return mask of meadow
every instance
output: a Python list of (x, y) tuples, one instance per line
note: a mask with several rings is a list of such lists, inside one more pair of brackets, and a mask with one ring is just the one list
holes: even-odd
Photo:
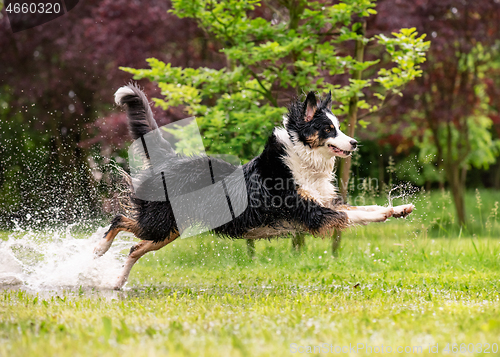
[[(343, 233), (341, 248), (336, 257), (332, 256), (330, 239), (307, 237), (304, 249), (300, 252), (292, 251), (290, 239), (258, 241), (254, 258), (249, 257), (245, 241), (222, 240), (209, 235), (178, 240), (158, 252), (146, 256), (136, 265), (124, 290), (120, 291), (75, 286), (34, 291), (23, 285), (0, 290), (0, 356), (251, 356), (404, 354), (421, 356), (441, 354), (492, 355), (500, 352), (500, 269), (500, 227), (497, 216), (500, 192), (483, 190), (467, 193), (468, 227), (459, 230), (454, 223), (454, 208), (447, 192), (420, 193), (412, 198), (417, 210), (407, 219), (353, 228)], [(3, 232), (0, 236), (5, 240), (11, 232)]]

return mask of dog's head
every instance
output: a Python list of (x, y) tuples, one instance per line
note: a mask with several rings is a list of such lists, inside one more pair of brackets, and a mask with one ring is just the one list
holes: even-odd
[(344, 158), (350, 156), (357, 146), (357, 141), (341, 132), (339, 126), (339, 122), (331, 110), (331, 94), (328, 94), (324, 100), (318, 101), (314, 93), (310, 91), (304, 102), (298, 102), (294, 103), (290, 106), (287, 118), (285, 121), (285, 127), (289, 134), (296, 144), (303, 144), (304, 146), (319, 152), (327, 158), (338, 156)]

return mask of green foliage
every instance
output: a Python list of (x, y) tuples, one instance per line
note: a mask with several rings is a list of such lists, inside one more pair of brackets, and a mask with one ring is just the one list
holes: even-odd
[[(463, 134), (453, 125), (443, 122), (438, 124), (437, 137), (434, 134), (431, 129), (427, 128), (424, 133), (421, 139), (416, 142), (419, 151), (417, 157), (411, 156), (407, 157), (397, 164), (398, 178), (409, 181), (421, 186), (428, 182), (439, 182), (444, 183), (446, 180), (444, 169), (437, 163), (438, 153), (437, 146), (435, 143), (436, 137), (443, 150), (443, 154), (445, 158), (451, 157), (452, 161), (459, 162), (468, 170), (472, 167), (479, 169), (488, 169), (490, 165), (494, 164), (500, 154), (500, 140), (493, 138), (492, 132), (493, 122), (489, 117), (477, 110), (476, 113), (465, 120), (467, 127), (468, 143), (469, 145), (466, 156), (462, 157), (463, 153), (458, 149), (464, 145)], [(448, 128), (450, 131), (451, 145), (448, 145)], [(450, 156), (447, 155), (450, 148)]]
[[(56, 159), (60, 153), (54, 147), (54, 138), (49, 130), (42, 130), (37, 126), (39, 117), (29, 115), (29, 110), (21, 111), (14, 111), (10, 105), (13, 101), (9, 88), (5, 86), (0, 89), (0, 227), (11, 227), (14, 221), (39, 227), (47, 224), (62, 223), (63, 219), (79, 221), (86, 218), (96, 217), (99, 212), (96, 208), (97, 190), (92, 187), (88, 179), (90, 172), (87, 167), (75, 164), (71, 167), (64, 167)], [(53, 123), (58, 123), (56, 118)]]
[[(279, 100), (285, 92), (296, 94), (312, 91), (325, 93), (331, 91), (337, 104), (334, 108), (335, 113), (341, 115), (347, 113), (350, 99), (354, 97), (359, 97), (358, 108), (373, 112), (379, 110), (387, 95), (399, 92), (401, 87), (422, 73), (419, 66), (425, 59), (425, 52), (430, 44), (424, 41), (425, 34), (419, 37), (414, 29), (403, 29), (389, 38), (382, 35), (367, 39), (363, 34), (361, 22), (354, 22), (353, 18), (363, 19), (375, 13), (375, 2), (368, 0), (346, 0), (334, 5), (304, 1), (284, 3), (277, 9), (266, 3), (273, 11), (278, 20), (272, 21), (251, 15), (253, 10), (262, 5), (260, 1), (241, 1), (237, 0), (209, 1), (174, 0), (172, 12), (181, 18), (194, 18), (210, 37), (224, 46), (220, 51), (226, 56), (227, 66), (219, 70), (207, 68), (187, 68), (173, 67), (154, 58), (147, 59), (150, 69), (121, 68), (139, 79), (145, 78), (158, 83), (164, 99), (155, 99), (155, 103), (164, 109), (182, 104), (188, 114), (196, 116), (204, 138), (204, 142), (208, 152), (234, 154), (247, 160), (260, 152), (266, 140), (264, 133), (269, 133), (276, 124), (280, 122), (285, 111)], [(358, 61), (348, 54), (346, 45), (353, 41), (379, 44), (372, 47), (380, 54), (385, 47), (391, 68), (380, 68), (373, 78), (354, 80), (353, 72), (375, 67), (380, 61)], [(327, 82), (326, 79), (336, 75), (347, 75), (350, 81), (344, 86)], [(363, 90), (369, 88), (377, 95), (366, 99)]]
[(444, 158), (464, 167), (468, 170), (472, 167), (486, 169), (496, 162), (496, 158), (500, 155), (500, 140), (493, 137), (493, 122), (488, 115), (497, 113), (490, 105), (490, 98), (486, 92), (486, 86), (484, 79), (493, 64), (490, 62), (491, 56), (490, 51), (483, 48), (481, 44), (477, 44), (470, 53), (459, 54), (459, 72), (477, 76), (478, 79), (471, 93), (476, 100), (471, 114), (460, 119), (465, 127), (459, 127), (449, 120), (439, 122), (433, 132), (429, 127), (418, 144), (420, 151), (420, 158), (424, 163), (429, 164), (434, 162), (428, 158), (436, 158), (438, 153), (437, 146), (442, 148)]
[(434, 150), (426, 150), (432, 152), (428, 155), (424, 155), (419, 152), (419, 155), (407, 156), (396, 165), (396, 170), (398, 179), (420, 186), (424, 186), (428, 182), (439, 182), (443, 183), (445, 180), (443, 171), (434, 164), (435, 160), (435, 154)]
[[(422, 72), (419, 68), (419, 64), (425, 61), (425, 53), (429, 46), (429, 42), (423, 42), (424, 34), (418, 39), (415, 27), (408, 29), (401, 29), (401, 33), (393, 33), (394, 38), (388, 38), (383, 35), (375, 36), (379, 39), (379, 43), (383, 44), (390, 55), (392, 61), (396, 63), (396, 66), (389, 69), (382, 68), (378, 73), (379, 77), (374, 80), (381, 84), (387, 93), (395, 93), (402, 95), (399, 89), (415, 78), (421, 76)], [(376, 96), (383, 100), (385, 99), (381, 93), (375, 93)]]
[[(488, 169), (488, 166), (496, 162), (496, 158), (500, 153), (500, 140), (492, 138), (491, 130), (493, 123), (491, 119), (484, 115), (478, 114), (467, 119), (467, 125), (470, 139), (470, 149), (467, 156), (465, 157), (464, 162), (468, 169), (472, 166), (478, 168)], [(435, 160), (437, 152), (434, 142), (435, 138), (428, 128), (421, 142), (419, 142), (420, 152), (419, 156), (422, 163), (427, 164), (432, 164)], [(451, 132), (451, 155), (454, 160), (458, 161), (459, 152), (455, 149), (461, 145), (459, 132), (454, 126), (450, 126)], [(448, 146), (446, 145), (447, 137), (447, 127), (446, 123), (441, 123), (440, 127), (438, 139), (444, 147), (446, 157), (448, 153)]]
[[(497, 114), (497, 110), (492, 106), (493, 97), (488, 96), (486, 79), (490, 78), (492, 69), (497, 65), (492, 59), (494, 55), (498, 55), (498, 48), (485, 48), (481, 43), (477, 43), (468, 53), (462, 53), (457, 50), (454, 54), (457, 67), (452, 83), (458, 83), (454, 95), (449, 95), (449, 88), (433, 82), (422, 96), (419, 92), (414, 98), (416, 104), (425, 103), (424, 107), (410, 110), (405, 117), (408, 125), (403, 132), (404, 137), (415, 137), (414, 141), (419, 151), (418, 158), (407, 158), (397, 166), (401, 177), (422, 186), (426, 182), (449, 182), (455, 172), (446, 172), (446, 168), (457, 167), (461, 170), (467, 171), (472, 168), (483, 169), (488, 169), (490, 165), (495, 163), (500, 153), (500, 141), (494, 133), (493, 122), (490, 117)], [(430, 68), (440, 74), (447, 71), (443, 69), (444, 64), (431, 61)], [(443, 101), (443, 97), (450, 98), (450, 103)], [(438, 74), (433, 74), (435, 78), (440, 78)], [(430, 76), (430, 69), (426, 75)]]
[[(46, 160), (48, 154), (44, 146), (48, 139), (47, 135), (39, 132), (35, 132), (25, 120), (22, 114), (13, 112), (9, 105), (11, 98), (7, 87), (1, 87), (0, 92), (0, 206), (0, 213), (5, 212), (15, 212), (21, 208), (23, 196), (21, 194), (23, 187), (30, 187), (31, 181), (34, 181), (37, 176), (39, 166), (38, 162), (42, 162)], [(35, 198), (31, 189), (24, 193), (24, 198), (36, 199)]]

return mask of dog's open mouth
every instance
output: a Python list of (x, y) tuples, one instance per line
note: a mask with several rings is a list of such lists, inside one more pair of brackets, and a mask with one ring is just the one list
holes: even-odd
[(353, 151), (348, 151), (342, 150), (333, 145), (329, 144), (328, 143), (328, 148), (335, 154), (342, 156), (350, 156), (352, 152)]

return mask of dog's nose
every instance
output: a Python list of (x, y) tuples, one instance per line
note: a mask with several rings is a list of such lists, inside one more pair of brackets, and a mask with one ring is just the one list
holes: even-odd
[(353, 139), (353, 140), (350, 141), (350, 145), (351, 144), (353, 148), (356, 148), (358, 143), (357, 141)]

